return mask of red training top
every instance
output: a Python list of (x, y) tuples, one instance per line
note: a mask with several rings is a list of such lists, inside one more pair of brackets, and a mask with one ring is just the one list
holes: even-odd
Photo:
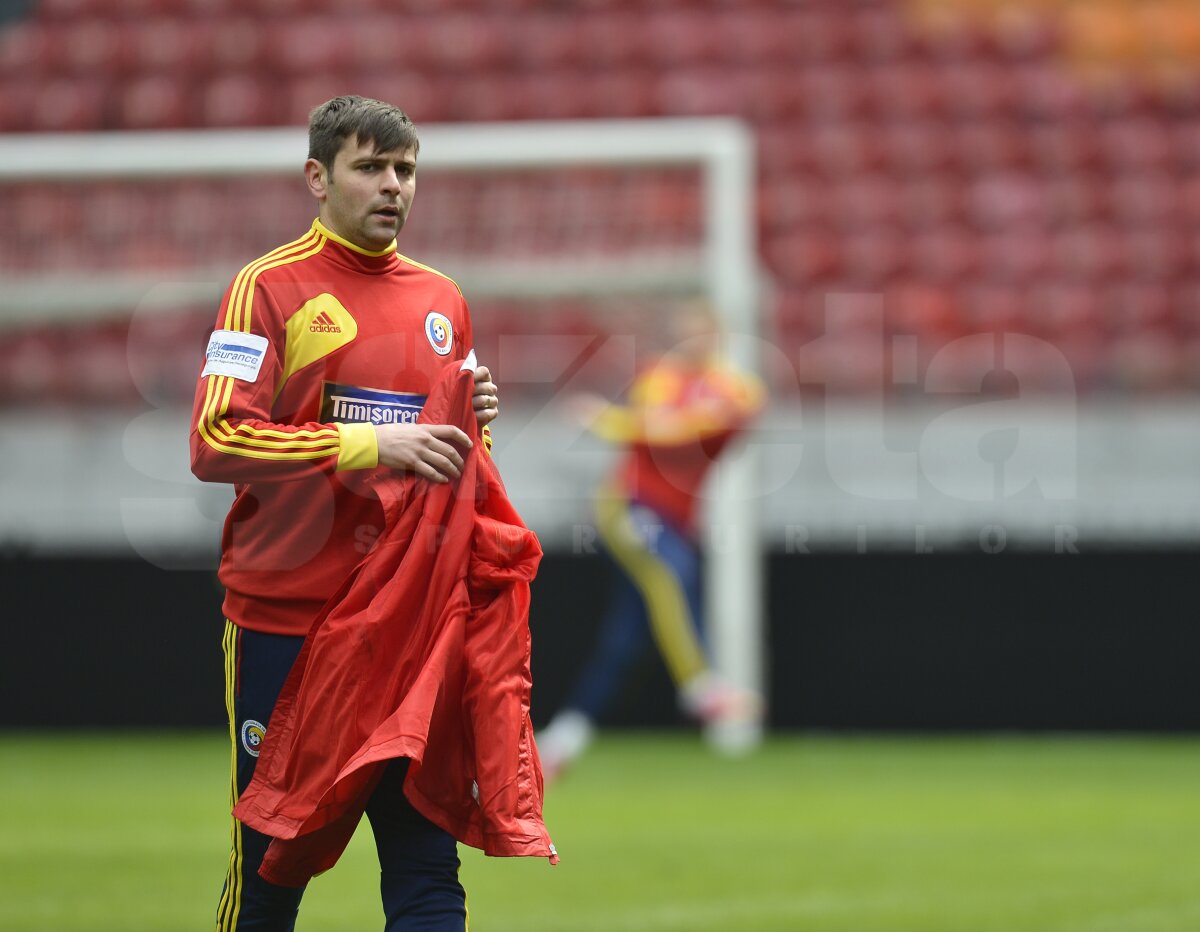
[(641, 375), (631, 387), (628, 406), (611, 406), (601, 413), (591, 428), (606, 439), (627, 444), (628, 450), (619, 463), (613, 480), (620, 494), (653, 508), (685, 534), (694, 531), (701, 484), (722, 450), (761, 408), (766, 392), (755, 378), (715, 364), (704, 367), (687, 366), (666, 356)]
[(374, 425), (416, 421), (431, 388), (448, 361), (464, 360), (473, 343), (468, 308), (458, 286), (444, 275), (398, 254), (394, 244), (379, 252), (364, 251), (317, 222), (307, 235), (247, 265), (235, 278), (223, 300), (196, 393), (191, 440), (192, 470), (201, 480), (234, 483), (236, 497), (224, 526), (219, 577), (227, 591), (223, 611), (232, 622), (256, 631), (303, 636), (318, 613), (385, 526), (379, 499), (365, 485), (379, 462)]

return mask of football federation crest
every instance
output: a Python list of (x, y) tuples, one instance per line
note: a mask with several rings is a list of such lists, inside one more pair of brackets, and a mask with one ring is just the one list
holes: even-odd
[(259, 722), (248, 718), (241, 727), (241, 741), (246, 752), (255, 758), (259, 757), (262, 743), (265, 736), (265, 727)]
[(430, 311), (426, 317), (425, 326), (426, 335), (434, 351), (439, 355), (444, 356), (450, 353), (453, 342), (453, 329), (450, 320), (444, 315), (435, 311)]

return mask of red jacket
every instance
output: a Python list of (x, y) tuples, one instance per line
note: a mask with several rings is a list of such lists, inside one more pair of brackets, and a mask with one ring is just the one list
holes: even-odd
[(557, 857), (542, 820), (543, 780), (529, 715), (530, 691), (529, 586), (541, 557), (540, 545), (509, 502), (492, 458), (482, 454), (472, 404), (473, 378), (469, 367), (450, 364), (426, 403), (421, 421), (456, 424), (476, 438), (457, 482), (436, 484), (399, 473), (380, 474), (375, 483), (387, 524), (376, 544), (316, 619), (273, 711), (254, 778), (233, 811), (245, 824), (274, 837), (259, 873), (273, 883), (295, 887), (337, 863), (388, 760), (411, 758), (404, 792), (422, 814), (461, 841), (491, 854)]

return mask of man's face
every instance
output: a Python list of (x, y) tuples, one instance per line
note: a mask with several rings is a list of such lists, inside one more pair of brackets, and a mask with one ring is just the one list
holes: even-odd
[[(388, 248), (406, 221), (415, 192), (416, 154), (413, 149), (397, 149), (384, 152), (376, 151), (371, 143), (360, 143), (357, 137), (348, 137), (336, 155), (331, 171), (321, 167), (314, 185), (313, 170), (309, 170), (310, 185), (321, 203), (320, 219), (331, 230), (358, 246), (369, 251), (378, 251)], [(310, 165), (320, 166), (311, 160)]]

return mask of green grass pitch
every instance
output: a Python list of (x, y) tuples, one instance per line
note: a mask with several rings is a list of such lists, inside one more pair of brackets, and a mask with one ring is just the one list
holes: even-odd
[[(779, 736), (746, 760), (716, 758), (694, 735), (605, 735), (575, 770), (547, 793), (546, 816), (563, 861), (489, 859), (464, 848), (463, 871), (474, 932), (620, 932), (624, 930), (846, 932), (1181, 932), (1200, 929), (1200, 739), (1021, 737), (906, 738)], [(176, 932), (211, 928), (228, 838), (225, 797), (227, 736), (203, 734), (0, 735), (0, 928), (9, 932)], [(338, 867), (311, 884), (298, 926), (304, 932), (381, 929), (373, 850), (365, 825)]]

